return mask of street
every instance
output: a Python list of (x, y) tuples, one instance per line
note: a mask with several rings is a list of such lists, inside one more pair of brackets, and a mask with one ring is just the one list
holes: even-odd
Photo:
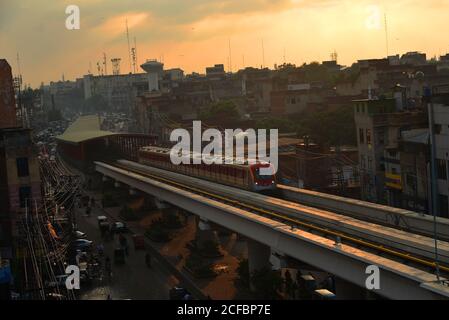
[(86, 288), (81, 286), (80, 300), (103, 300), (107, 299), (109, 294), (111, 299), (116, 300), (147, 300), (160, 299), (164, 300), (168, 299), (168, 295), (169, 289), (177, 284), (177, 279), (171, 275), (154, 258), (152, 262), (152, 268), (148, 268), (145, 263), (145, 250), (135, 250), (133, 244), (130, 234), (125, 234), (129, 244), (129, 254), (124, 265), (116, 265), (113, 261), (113, 250), (119, 243), (116, 235), (113, 241), (103, 242), (97, 222), (97, 216), (103, 215), (99, 208), (94, 208), (90, 216), (86, 217), (84, 208), (77, 208), (76, 212), (78, 228), (81, 231), (86, 233), (89, 240), (93, 241), (93, 250), (96, 250), (97, 245), (103, 243), (105, 250), (105, 255), (111, 259), (112, 271), (112, 277), (111, 282), (105, 279), (93, 281), (91, 285)]

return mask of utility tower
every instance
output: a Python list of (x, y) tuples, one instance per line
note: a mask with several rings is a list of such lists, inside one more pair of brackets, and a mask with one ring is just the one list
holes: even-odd
[(120, 65), (121, 59), (119, 58), (114, 58), (112, 59), (111, 59), (113, 70), (113, 75), (119, 75), (120, 73)]
[(104, 75), (108, 75), (107, 68), (107, 60), (106, 53), (103, 53), (103, 61)]

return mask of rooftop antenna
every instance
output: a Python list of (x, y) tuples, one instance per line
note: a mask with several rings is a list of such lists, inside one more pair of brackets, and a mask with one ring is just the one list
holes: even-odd
[(17, 63), (19, 75), (18, 74), (19, 89), (20, 91), (22, 87), (21, 87), (23, 79), (22, 78), (21, 66), (20, 61), (20, 56), (18, 51), (17, 54)]
[(133, 69), (133, 73), (136, 73), (136, 50), (134, 46), (132, 49), (131, 47), (132, 63)]
[(262, 47), (262, 68), (266, 67), (265, 66), (265, 56), (264, 45), (264, 41), (263, 38), (261, 43)]
[(111, 59), (111, 60), (113, 68), (113, 75), (119, 75), (120, 73), (120, 65), (121, 59), (119, 58), (115, 58)]
[(338, 58), (338, 54), (335, 49), (334, 52), (331, 53), (330, 58), (331, 56), (331, 61), (333, 61), (337, 62)]
[(106, 53), (103, 53), (103, 61), (104, 71), (104, 75), (108, 75), (107, 68), (107, 60)]
[(137, 67), (138, 65), (138, 61), (137, 50), (137, 46), (136, 37), (134, 37), (134, 41), (135, 57), (135, 61)]
[(89, 63), (89, 68), (88, 73), (89, 75), (93, 73), (91, 71), (92, 69), (92, 64), (90, 60)]
[(245, 69), (245, 56), (243, 53), (242, 57), (243, 69)]
[(126, 18), (126, 31), (127, 37), (128, 51), (129, 63), (129, 67), (130, 73), (132, 72), (132, 68), (131, 55), (130, 42), (129, 35), (128, 22)]
[(100, 62), (97, 62), (97, 67), (98, 75), (101, 76), (102, 75), (102, 71), (101, 67)]

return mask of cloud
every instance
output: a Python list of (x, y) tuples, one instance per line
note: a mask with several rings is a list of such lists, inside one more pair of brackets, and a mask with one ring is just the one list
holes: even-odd
[[(137, 38), (141, 58), (157, 57), (163, 54), (170, 57), (172, 65), (183, 64), (184, 68), (200, 70), (203, 66), (216, 60), (226, 63), (227, 39), (232, 38), (234, 54), (245, 54), (247, 63), (260, 64), (259, 42), (264, 36), (267, 60), (274, 63), (279, 60), (270, 61), (270, 56), (282, 56), (283, 47), (287, 46), (288, 55), (298, 60), (328, 58), (327, 53), (337, 49), (348, 61), (358, 54), (378, 55), (383, 46), (384, 36), (381, 29), (368, 32), (365, 26), (366, 6), (374, 4), (388, 11), (389, 27), (392, 38), (399, 38), (402, 42), (392, 42), (391, 47), (403, 50), (408, 46), (436, 46), (433, 42), (447, 43), (448, 39), (442, 31), (445, 27), (449, 5), (449, 0), (398, 0), (394, 2), (383, 0), (114, 0), (0, 0), (0, 53), (15, 62), (16, 52), (21, 52), (23, 71), (33, 84), (56, 79), (65, 71), (66, 78), (83, 76), (91, 60), (93, 65), (105, 51), (109, 57), (121, 57), (126, 61), (127, 51), (125, 22), (128, 18), (130, 35)], [(81, 31), (69, 31), (65, 29), (65, 7), (70, 4), (79, 5), (81, 13)], [(190, 52), (196, 53), (187, 59)], [(186, 57), (181, 62), (180, 54)]]

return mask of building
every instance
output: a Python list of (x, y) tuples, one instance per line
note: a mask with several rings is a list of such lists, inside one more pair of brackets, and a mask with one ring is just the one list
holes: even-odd
[(92, 169), (94, 161), (109, 161), (118, 158), (124, 158), (124, 153), (127, 159), (137, 160), (137, 151), (140, 147), (150, 145), (155, 143), (155, 138), (147, 135), (120, 133), (115, 133), (101, 129), (102, 120), (99, 116), (93, 115), (79, 117), (62, 135), (56, 137), (57, 143), (58, 153), (64, 160), (81, 170), (88, 171)]
[(435, 137), (435, 143), (437, 175), (438, 180), (437, 185), (438, 190), (437, 193), (439, 214), (437, 215), (444, 217), (449, 218), (449, 199), (448, 201), (449, 193), (449, 103), (434, 103), (433, 109), (434, 111), (434, 119), (435, 125), (434, 129)]
[(149, 83), (148, 75), (145, 73), (141, 73), (137, 74), (115, 75), (105, 75), (95, 76), (91, 74), (83, 76), (84, 98), (86, 100), (96, 96), (101, 96), (107, 104), (108, 108), (115, 111), (129, 111), (132, 107), (134, 105), (135, 99), (140, 93), (148, 91)]
[(217, 64), (212, 67), (207, 67), (206, 70), (206, 77), (210, 79), (219, 79), (217, 80), (224, 78), (226, 74), (224, 69), (224, 65), (222, 64)]
[(13, 85), (11, 69), (6, 60), (0, 59), (0, 66), (0, 142), (0, 238), (0, 257), (7, 259), (12, 259), (20, 248), (18, 241), (22, 233), (22, 222), (26, 212), (30, 213), (41, 204), (41, 188), (39, 166), (37, 155), (37, 150), (33, 143), (31, 130), (17, 126), (15, 95)]
[(393, 206), (401, 206), (402, 179), (401, 175), (399, 155), (399, 141), (401, 136), (401, 132), (408, 130), (427, 127), (427, 117), (426, 113), (421, 111), (407, 112), (398, 112), (396, 108), (396, 100), (392, 98), (376, 100), (370, 99), (354, 101), (354, 114), (356, 126), (359, 156), (362, 200), (392, 205)]
[(16, 110), (15, 96), (14, 89), (11, 67), (5, 59), (0, 59), (0, 119), (0, 128), (12, 128), (17, 125)]
[(297, 164), (296, 171), (299, 187), (326, 193), (339, 195), (347, 197), (356, 198), (360, 198), (360, 187), (357, 157), (357, 148), (354, 146), (345, 146), (325, 148), (309, 141), (306, 137), (303, 143), (299, 143), (296, 147), (296, 158)]
[(422, 129), (416, 129), (402, 132), (399, 144), (401, 178), (401, 182), (400, 186), (402, 191), (402, 207), (412, 211), (424, 213), (429, 213), (430, 185), (430, 164), (429, 131), (427, 127)]

